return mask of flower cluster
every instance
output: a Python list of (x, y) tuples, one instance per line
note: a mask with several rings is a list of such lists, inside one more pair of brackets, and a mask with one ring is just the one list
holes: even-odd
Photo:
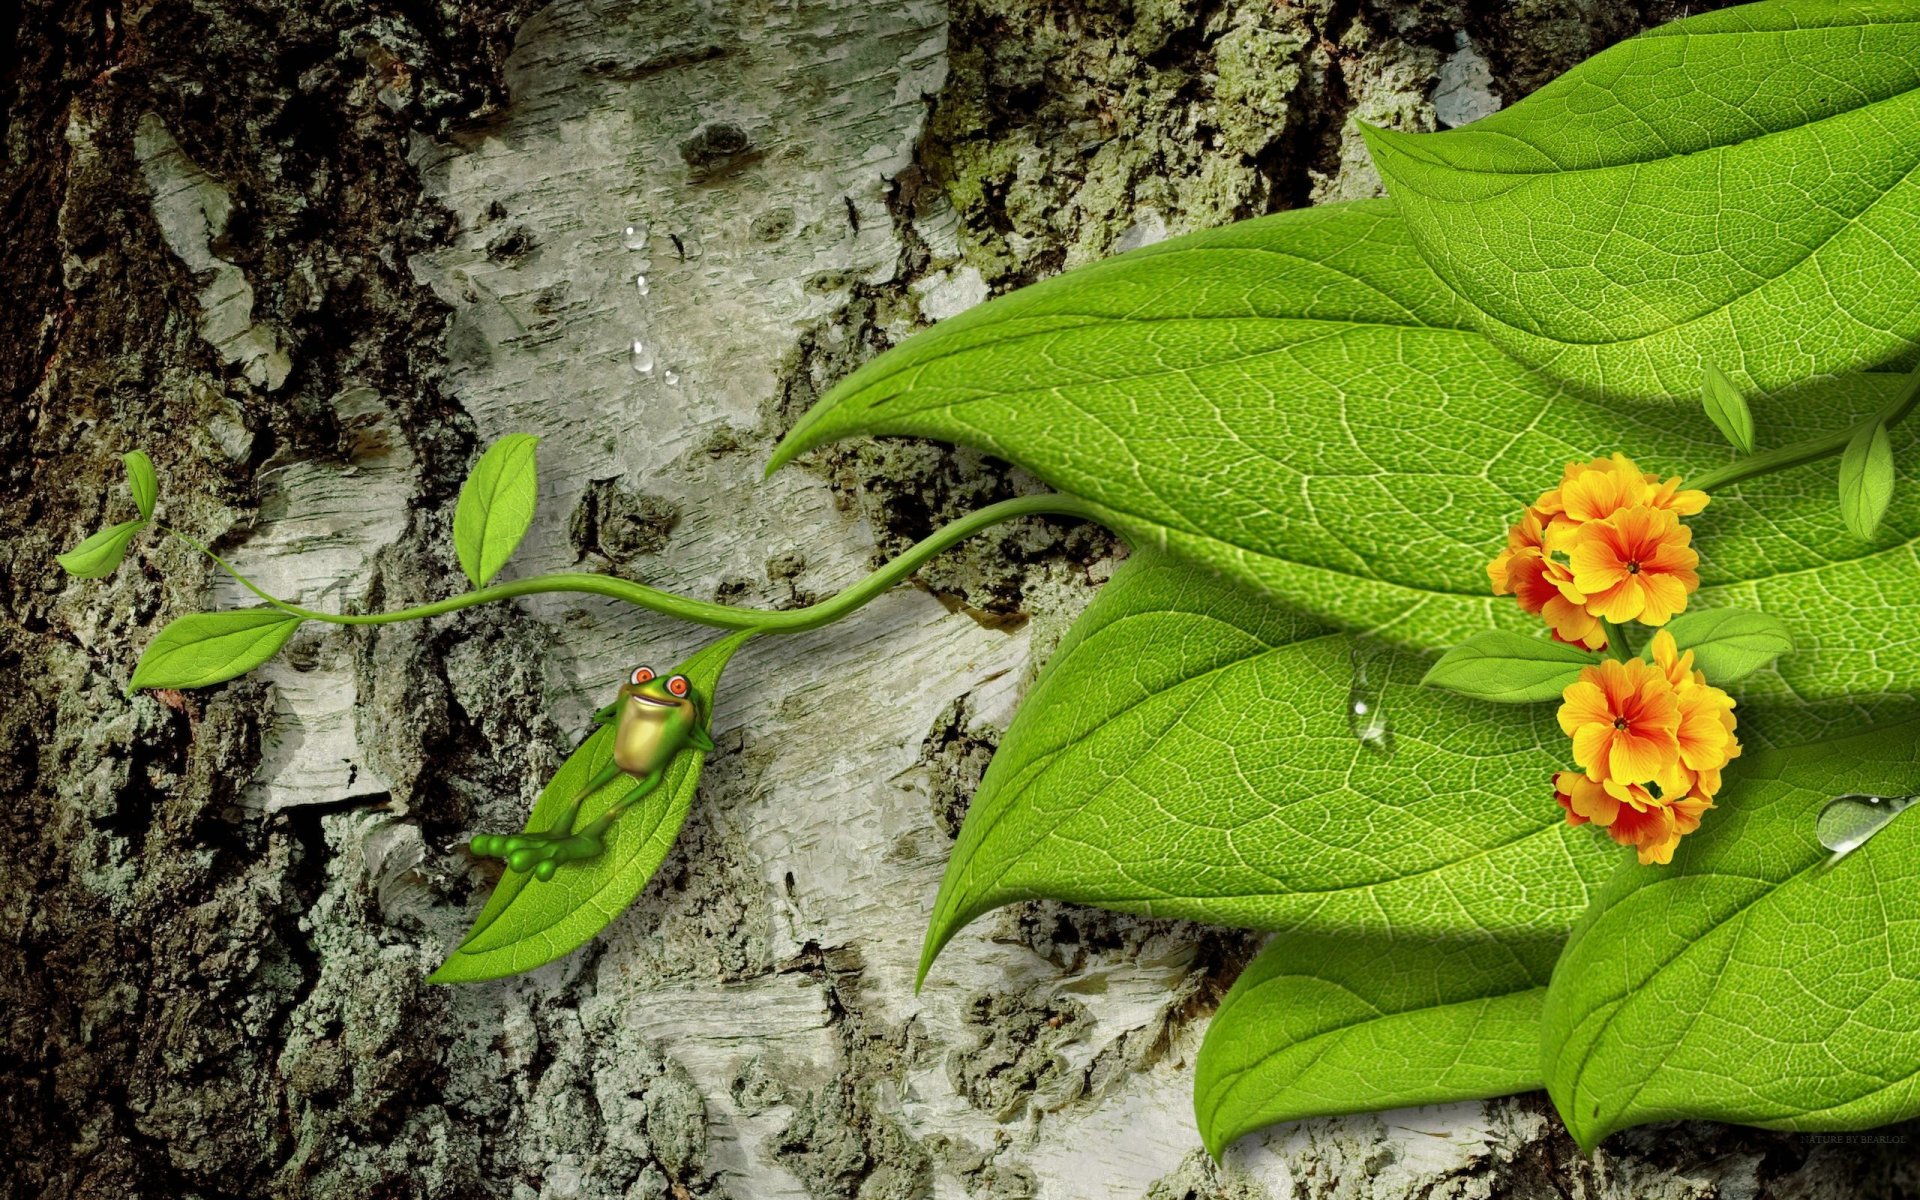
[(1574, 761), (1581, 769), (1555, 775), (1556, 796), (1571, 823), (1603, 826), (1617, 843), (1636, 847), (1640, 863), (1669, 863), (1680, 837), (1697, 829), (1721, 784), (1721, 769), (1742, 751), (1735, 732), (1734, 701), (1693, 666), (1694, 652), (1679, 653), (1672, 634), (1661, 629), (1651, 643), (1652, 660), (1606, 661), (1582, 669), (1579, 679), (1565, 689), (1557, 719), (1572, 740)]
[(1690, 547), (1691, 532), (1679, 519), (1700, 512), (1709, 500), (1703, 491), (1682, 489), (1678, 476), (1662, 481), (1617, 452), (1611, 457), (1567, 464), (1559, 486), (1542, 494), (1509, 532), (1506, 548), (1489, 563), (1488, 572), (1495, 595), (1513, 594), (1526, 611), (1543, 616), (1557, 640), (1595, 650), (1607, 647), (1606, 622), (1638, 621), (1660, 626), (1686, 607), (1688, 595), (1698, 588), (1697, 555)]
[(1542, 494), (1509, 531), (1506, 548), (1487, 565), (1494, 593), (1514, 595), (1525, 611), (1542, 616), (1557, 640), (1593, 651), (1612, 649), (1616, 657), (1585, 667), (1563, 693), (1558, 716), (1578, 769), (1556, 773), (1553, 788), (1570, 824), (1603, 827), (1616, 842), (1635, 847), (1641, 863), (1669, 863), (1681, 837), (1696, 830), (1721, 785), (1721, 770), (1740, 752), (1732, 699), (1695, 669), (1693, 651), (1681, 653), (1670, 631), (1660, 629), (1649, 646), (1651, 661), (1627, 657), (1627, 645), (1608, 646), (1620, 623), (1667, 624), (1699, 586), (1698, 558), (1681, 518), (1701, 512), (1709, 501), (1704, 491), (1682, 489), (1680, 477), (1663, 480), (1619, 453), (1566, 466), (1558, 486)]

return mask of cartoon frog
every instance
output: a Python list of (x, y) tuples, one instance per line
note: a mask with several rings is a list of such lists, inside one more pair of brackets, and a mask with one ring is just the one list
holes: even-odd
[[(578, 794), (550, 828), (540, 833), (475, 836), (468, 845), (476, 856), (504, 858), (509, 869), (521, 872), (532, 871), (538, 880), (550, 880), (561, 863), (594, 857), (604, 852), (604, 835), (619, 817), (659, 786), (674, 758), (685, 748), (711, 751), (715, 746), (704, 724), (703, 703), (684, 674), (659, 679), (649, 667), (636, 667), (614, 703), (596, 713), (596, 725), (616, 722), (613, 758)], [(584, 829), (573, 830), (582, 801), (624, 773), (636, 780), (634, 786)]]

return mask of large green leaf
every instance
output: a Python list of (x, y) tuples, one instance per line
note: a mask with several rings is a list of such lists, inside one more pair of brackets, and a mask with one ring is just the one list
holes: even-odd
[[(430, 977), (431, 982), (449, 983), (487, 980), (530, 970), (566, 955), (590, 939), (630, 905), (653, 876), (678, 836), (694, 797), (705, 753), (691, 747), (674, 758), (661, 785), (638, 806), (624, 814), (606, 836), (607, 852), (596, 858), (562, 864), (553, 879), (539, 882), (529, 873), (505, 872), (465, 940)], [(603, 724), (581, 745), (538, 797), (525, 830), (545, 830), (588, 781), (612, 760), (614, 724)], [(725, 665), (753, 631), (740, 631), (714, 642), (673, 669), (711, 701)], [(584, 800), (577, 825), (590, 824), (633, 784), (623, 775)]]
[[(1009, 728), (970, 807), (934, 907), (920, 970), (966, 922), (998, 905), (1042, 895), (1157, 916), (1176, 916), (1246, 927), (1350, 935), (1561, 935), (1619, 855), (1591, 830), (1568, 827), (1552, 797), (1551, 774), (1565, 765), (1566, 742), (1548, 706), (1494, 706), (1418, 685), (1425, 661), (1319, 628), (1202, 569), (1151, 554), (1136, 554), (1109, 582), (1063, 642)], [(1391, 732), (1368, 743), (1354, 733), (1380, 718)], [(1356, 701), (1369, 708), (1349, 721)]]
[[(1495, 624), (1536, 634), (1541, 624), (1489, 592), (1485, 568), (1522, 506), (1556, 483), (1566, 460), (1624, 450), (1649, 469), (1696, 474), (1733, 456), (1700, 406), (1610, 406), (1571, 395), (1496, 351), (1419, 257), (1389, 202), (1365, 202), (1276, 215), (1156, 245), (1031, 286), (938, 325), (853, 373), (808, 413), (775, 453), (775, 466), (814, 446), (853, 434), (905, 434), (957, 441), (1006, 458), (1092, 503), (1137, 546), (1161, 546), (1227, 573), (1327, 622), (1421, 648), (1448, 648)], [(1849, 534), (1833, 501), (1832, 464), (1817, 463), (1723, 489), (1693, 525), (1704, 585), (1693, 604), (1763, 610), (1787, 624), (1799, 652), (1747, 682), (1743, 698), (1818, 702), (1833, 719), (1851, 721), (1880, 694), (1920, 692), (1920, 488), (1900, 488), (1873, 542)], [(1787, 394), (1751, 397), (1760, 426), (1781, 444), (1840, 428), (1889, 402), (1901, 379), (1868, 374)], [(1900, 461), (1915, 462), (1913, 421), (1894, 431)]]
[(1546, 1081), (1575, 1139), (1589, 1150), (1611, 1131), (1652, 1121), (1692, 1116), (1799, 1131), (1857, 1129), (1920, 1115), (1920, 817), (1898, 816), (1858, 849), (1834, 864), (1816, 838), (1816, 818), (1828, 801), (1847, 792), (1899, 796), (1920, 791), (1920, 721), (1839, 740), (1739, 759), (1703, 830), (1683, 841), (1669, 869), (1623, 868), (1600, 892), (1555, 969), (1544, 1013)]
[(1503, 1095), (1540, 1087), (1540, 1013), (1560, 939), (1504, 940), (1487, 937), (1448, 939), (1277, 934), (1235, 982), (1210, 1024), (1195, 1065), (1194, 1104), (1202, 1139), (1214, 1157), (1244, 1133), (1281, 1121)]
[(1621, 396), (1695, 398), (1705, 365), (1719, 365), (1741, 383), (1772, 390), (1815, 375), (1872, 367), (1911, 353), (1920, 334), (1920, 1), (1778, 0), (1710, 13), (1660, 27), (1595, 56), (1507, 109), (1458, 130), (1422, 135), (1368, 130), (1373, 157), (1430, 263), (1477, 308), (1482, 329), (1519, 356), (1565, 378)]

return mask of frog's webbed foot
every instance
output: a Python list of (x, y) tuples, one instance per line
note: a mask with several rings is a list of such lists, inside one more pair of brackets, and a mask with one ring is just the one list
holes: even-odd
[(537, 879), (544, 881), (552, 879), (560, 864), (593, 858), (604, 852), (605, 841), (591, 829), (578, 832), (571, 831), (569, 821), (566, 828), (557, 827), (548, 831), (510, 835), (479, 835), (470, 840), (469, 849), (477, 856), (503, 858), (508, 869), (522, 873), (531, 871)]

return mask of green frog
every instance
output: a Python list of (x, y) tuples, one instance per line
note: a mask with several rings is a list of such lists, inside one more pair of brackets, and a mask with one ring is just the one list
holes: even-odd
[[(614, 703), (596, 713), (596, 726), (615, 722), (613, 759), (583, 787), (549, 830), (511, 835), (479, 835), (468, 844), (475, 855), (503, 858), (511, 871), (532, 871), (537, 880), (551, 880), (561, 863), (591, 858), (604, 852), (604, 835), (622, 815), (659, 786), (676, 755), (688, 748), (710, 752), (715, 746), (706, 727), (703, 703), (684, 674), (659, 678), (648, 666), (636, 667)], [(594, 821), (578, 831), (573, 828), (583, 800), (625, 773), (635, 784)]]

